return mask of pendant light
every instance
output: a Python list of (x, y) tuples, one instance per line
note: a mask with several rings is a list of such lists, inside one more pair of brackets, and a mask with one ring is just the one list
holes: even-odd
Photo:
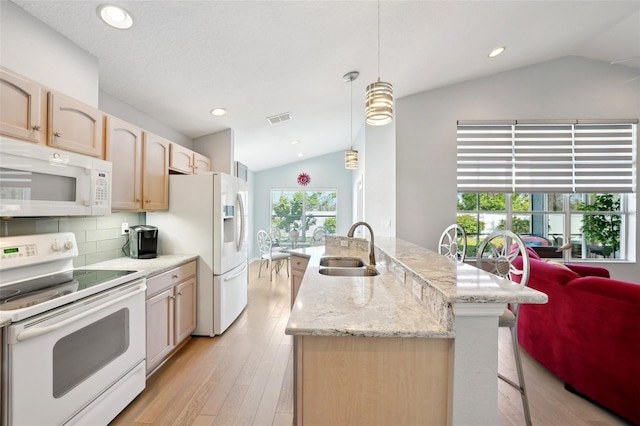
[(385, 125), (391, 122), (393, 118), (393, 88), (391, 84), (387, 82), (382, 82), (379, 76), (380, 74), (380, 0), (378, 0), (378, 77), (377, 81), (367, 86), (366, 93), (365, 114), (366, 112), (366, 122), (371, 125)]
[(352, 131), (353, 129), (353, 95), (352, 82), (359, 76), (359, 72), (355, 71), (351, 71), (343, 76), (342, 81), (350, 83), (350, 98), (351, 96), (350, 111), (351, 116), (350, 123), (350, 142), (351, 146), (350, 149), (345, 152), (345, 169), (358, 169), (358, 151), (354, 150), (352, 145), (353, 143)]

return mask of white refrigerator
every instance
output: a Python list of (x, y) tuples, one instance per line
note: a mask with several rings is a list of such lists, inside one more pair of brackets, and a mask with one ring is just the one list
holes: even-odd
[(158, 253), (163, 254), (198, 254), (196, 308), (197, 325), (193, 335), (212, 337), (223, 333), (241, 313), (247, 304), (248, 268), (247, 233), (247, 195), (246, 182), (233, 176), (221, 173), (202, 175), (171, 175), (169, 181), (170, 206), (168, 211), (147, 213), (147, 224), (158, 226)]

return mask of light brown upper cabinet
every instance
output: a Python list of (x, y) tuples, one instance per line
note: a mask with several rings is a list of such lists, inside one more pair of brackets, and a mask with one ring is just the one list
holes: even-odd
[(42, 104), (42, 87), (33, 81), (0, 69), (0, 134), (35, 143), (45, 143), (46, 133), (46, 104)]
[(193, 155), (193, 173), (198, 174), (206, 172), (211, 172), (212, 168), (212, 163), (211, 159), (201, 154), (194, 152)]
[(105, 159), (113, 163), (112, 184), (112, 210), (116, 211), (123, 210), (142, 210), (142, 129), (115, 117), (105, 116), (105, 142), (106, 146)]
[(48, 130), (47, 145), (75, 152), (100, 158), (104, 158), (103, 131), (103, 116), (102, 112), (78, 101), (58, 93), (48, 92)]
[(211, 171), (211, 160), (207, 157), (176, 143), (171, 143), (170, 152), (170, 170), (178, 173), (187, 174), (196, 174)]
[(169, 205), (168, 195), (169, 175), (169, 166), (170, 148), (171, 142), (158, 136), (147, 132), (143, 132), (143, 175), (142, 179), (143, 191), (143, 201), (142, 208), (144, 211), (163, 210), (167, 210)]
[(193, 151), (183, 146), (176, 143), (171, 143), (170, 148), (170, 162), (169, 164), (170, 170), (186, 174), (192, 174), (192, 165)]

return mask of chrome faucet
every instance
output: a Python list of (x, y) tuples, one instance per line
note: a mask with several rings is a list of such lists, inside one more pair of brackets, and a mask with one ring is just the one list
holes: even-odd
[(375, 263), (374, 246), (374, 233), (370, 225), (365, 222), (361, 221), (353, 224), (348, 231), (347, 236), (352, 238), (355, 230), (358, 226), (362, 225), (368, 228), (371, 236), (370, 246), (369, 261), (369, 265), (375, 269), (376, 261)]

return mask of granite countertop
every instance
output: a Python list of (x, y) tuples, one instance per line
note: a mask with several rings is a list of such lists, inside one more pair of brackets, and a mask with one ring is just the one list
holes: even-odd
[(286, 334), (301, 335), (388, 337), (453, 337), (453, 333), (437, 321), (414, 297), (401, 286), (396, 283), (394, 274), (384, 268), (378, 268), (380, 275), (372, 277), (326, 276), (318, 273), (320, 257), (326, 256), (348, 256), (359, 257), (368, 265), (368, 252), (338, 248), (328, 250), (323, 246), (288, 250), (292, 253), (309, 258), (309, 262), (286, 328)]
[(548, 301), (547, 295), (533, 289), (519, 286), (510, 281), (484, 271), (468, 264), (453, 262), (447, 258), (437, 253), (400, 239), (393, 238), (376, 239), (376, 247), (403, 267), (420, 277), (430, 286), (441, 293), (447, 303), (525, 303), (542, 304)]
[(286, 328), (286, 334), (299, 335), (393, 337), (448, 338), (455, 337), (453, 305), (461, 303), (546, 303), (548, 299), (545, 294), (529, 288), (522, 288), (507, 280), (465, 264), (458, 264), (439, 254), (400, 239), (392, 238), (376, 238), (376, 266), (380, 274), (372, 277), (326, 276), (318, 273), (320, 258), (324, 256), (348, 256), (359, 257), (368, 265), (368, 251), (358, 247), (342, 247), (332, 242), (329, 246), (309, 247), (288, 250), (293, 254), (310, 258), (309, 262)]
[(147, 278), (169, 270), (181, 265), (197, 259), (198, 255), (159, 255), (155, 258), (149, 259), (135, 259), (127, 257), (122, 257), (88, 265), (78, 269), (94, 269), (117, 270), (136, 270), (143, 271)]

